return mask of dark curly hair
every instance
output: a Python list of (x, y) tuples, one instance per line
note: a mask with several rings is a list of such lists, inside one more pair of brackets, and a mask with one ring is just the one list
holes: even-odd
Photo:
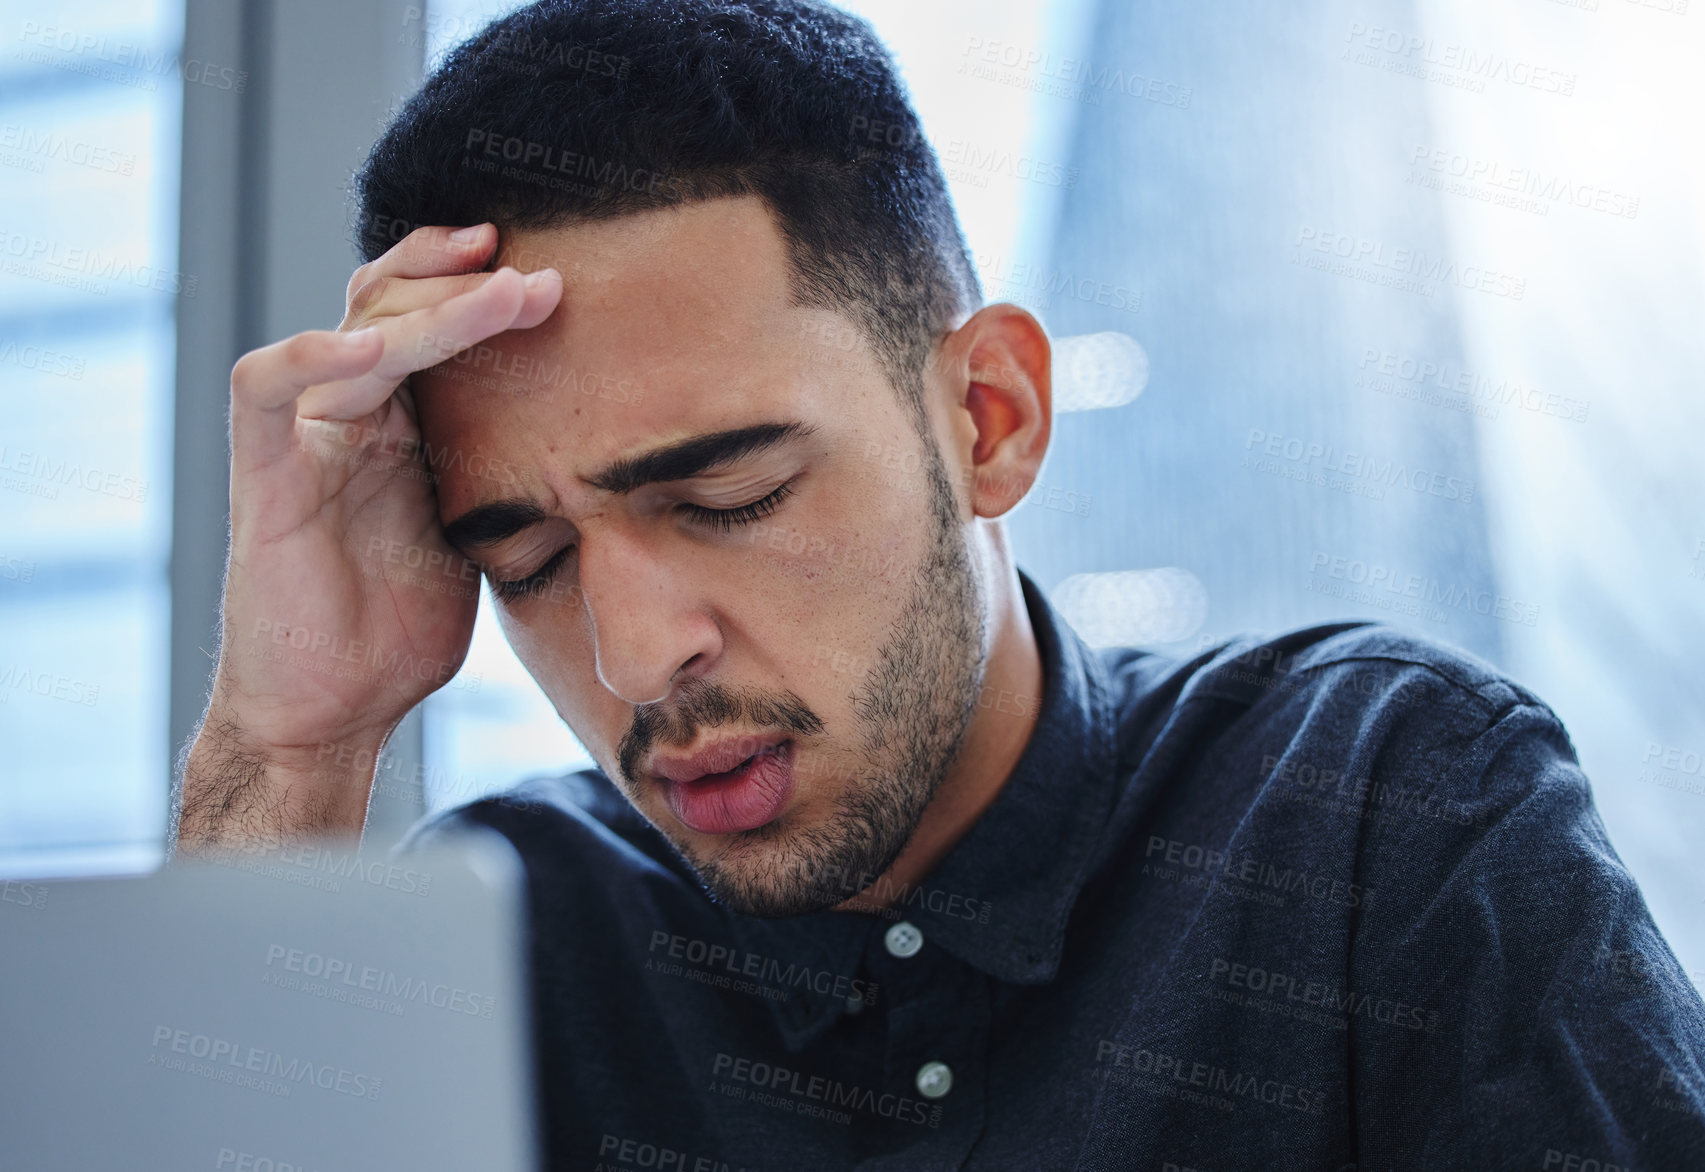
[(550, 227), (724, 196), (754, 194), (767, 202), (788, 245), (796, 303), (839, 310), (857, 325), (917, 418), (924, 363), (954, 315), (980, 306), (983, 297), (941, 172), (887, 51), (864, 22), (813, 0), (541, 0), (495, 21), (454, 49), (390, 122), (355, 178), (358, 251), (371, 261), (417, 225), (495, 222), (502, 228)]

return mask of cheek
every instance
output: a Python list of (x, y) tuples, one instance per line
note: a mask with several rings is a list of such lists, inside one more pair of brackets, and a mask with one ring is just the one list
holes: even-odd
[(523, 616), (498, 608), (499, 625), (515, 655), (577, 737), (592, 750), (619, 736), (625, 724), (617, 728), (614, 722), (626, 719), (627, 706), (597, 684), (591, 643), (578, 607), (564, 606), (556, 608), (548, 603), (531, 607)]
[(860, 477), (847, 477), (838, 484), (820, 486), (806, 507), (786, 511), (753, 526), (738, 546), (739, 556), (730, 586), (762, 595), (772, 624), (782, 615), (811, 630), (879, 625), (911, 593), (912, 575), (928, 525), (927, 500), (897, 479), (884, 483)]

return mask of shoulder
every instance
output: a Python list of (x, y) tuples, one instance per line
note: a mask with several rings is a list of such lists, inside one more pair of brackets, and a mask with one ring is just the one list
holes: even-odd
[(1243, 636), (1225, 641), (1200, 655), (1180, 701), (1199, 696), (1277, 707), (1293, 704), (1396, 709), (1421, 707), (1436, 717), (1449, 716), (1483, 726), (1514, 710), (1531, 710), (1539, 719), (1558, 720), (1548, 705), (1534, 692), (1482, 658), (1454, 646), (1379, 623), (1342, 623), (1299, 628), (1268, 637)]
[(1494, 808), (1520, 802), (1557, 765), (1572, 767), (1566, 787), (1586, 794), (1573, 746), (1557, 714), (1534, 692), (1477, 655), (1379, 623), (1342, 623), (1294, 629), (1269, 636), (1243, 636), (1217, 643), (1188, 661), (1171, 661), (1163, 673), (1139, 654), (1110, 653), (1110, 670), (1130, 673), (1129, 704), (1135, 710), (1145, 702), (1139, 676), (1170, 699), (1142, 722), (1151, 732), (1126, 731), (1142, 740), (1138, 753), (1176, 760), (1209, 760), (1267, 787), (1301, 777), (1349, 779), (1343, 792), (1361, 797), (1391, 782), (1461, 798), (1498, 796)]

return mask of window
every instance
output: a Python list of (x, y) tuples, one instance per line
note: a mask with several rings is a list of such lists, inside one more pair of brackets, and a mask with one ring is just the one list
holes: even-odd
[(182, 7), (165, 4), (81, 4), (73, 10), (11, 3), (0, 8), (0, 328), (0, 725), (8, 755), (0, 786), (0, 872), (52, 873), (140, 867), (157, 858), (166, 815), (167, 561), (169, 551), (174, 304), (194, 293), (194, 277), (176, 272)]

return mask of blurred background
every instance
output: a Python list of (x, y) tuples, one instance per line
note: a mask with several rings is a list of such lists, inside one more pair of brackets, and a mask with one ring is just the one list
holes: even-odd
[[(895, 53), (944, 166), (989, 299), (1025, 304), (1055, 335), (1058, 421), (1041, 482), (1009, 520), (1021, 561), (1092, 643), (1136, 643), (1183, 656), (1230, 636), (1356, 616), (1387, 621), (1485, 657), (1546, 698), (1568, 725), (1614, 842), (1695, 983), (1705, 979), (1705, 438), (1705, 161), (1697, 142), (1705, 95), (1705, 15), (1682, 0), (1209, 0), (854, 0)], [(160, 862), (172, 758), (199, 718), (211, 665), (225, 540), (227, 377), (239, 353), (302, 329), (336, 325), (353, 265), (348, 180), (391, 111), (450, 46), (511, 5), (479, 0), (80, 0), (52, 5), (0, 0), (0, 736), (0, 878), (142, 871)], [(484, 602), (473, 651), (462, 674), (405, 724), (380, 772), (369, 835), (392, 838), (423, 812), (590, 762), (514, 659)]]

